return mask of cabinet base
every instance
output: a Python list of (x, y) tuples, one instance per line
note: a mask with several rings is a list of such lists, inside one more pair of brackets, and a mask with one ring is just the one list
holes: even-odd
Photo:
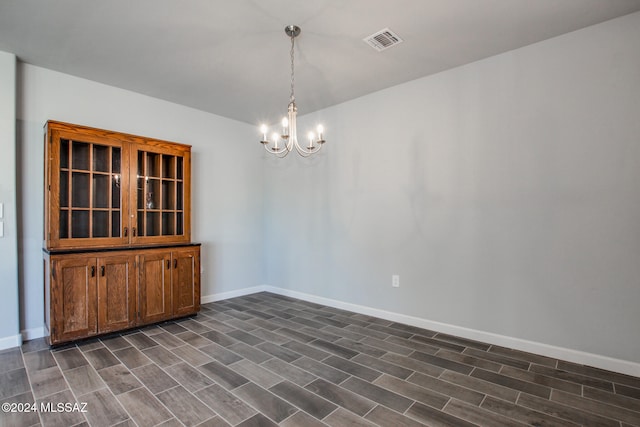
[(150, 249), (131, 248), (127, 250), (73, 253), (44, 253), (45, 275), (45, 315), (50, 345), (56, 345), (122, 331), (192, 315), (200, 311), (200, 244), (191, 244)]
[(197, 317), (198, 313), (194, 313), (182, 316), (149, 324), (141, 325), (126, 329), (101, 334), (93, 335), (89, 337), (59, 342), (52, 344), (50, 340), (50, 336), (46, 327), (47, 336), (45, 336), (47, 343), (51, 349), (61, 349), (65, 347), (79, 345), (101, 339), (108, 339), (114, 337), (131, 334), (138, 330), (140, 331), (151, 326), (158, 326), (190, 318)]

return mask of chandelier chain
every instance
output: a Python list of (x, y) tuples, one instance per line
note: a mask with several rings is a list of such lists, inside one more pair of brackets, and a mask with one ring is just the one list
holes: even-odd
[(293, 34), (291, 37), (291, 48), (290, 52), (291, 66), (291, 86), (290, 103), (292, 103), (295, 101), (294, 90), (294, 40), (295, 36)]

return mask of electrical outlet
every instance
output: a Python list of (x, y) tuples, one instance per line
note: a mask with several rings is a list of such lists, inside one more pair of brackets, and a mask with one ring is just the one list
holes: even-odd
[(392, 275), (392, 287), (399, 287), (400, 285), (400, 280), (399, 275)]

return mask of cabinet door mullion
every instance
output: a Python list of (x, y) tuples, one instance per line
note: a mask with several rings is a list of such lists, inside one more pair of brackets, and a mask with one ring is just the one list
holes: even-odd
[(94, 236), (93, 220), (94, 214), (94, 202), (95, 204), (94, 195), (94, 175), (93, 171), (94, 167), (94, 144), (89, 144), (89, 163), (88, 167), (89, 179), (89, 209), (88, 213), (89, 219), (88, 226), (89, 228), (88, 233), (90, 237), (88, 238), (93, 238)]

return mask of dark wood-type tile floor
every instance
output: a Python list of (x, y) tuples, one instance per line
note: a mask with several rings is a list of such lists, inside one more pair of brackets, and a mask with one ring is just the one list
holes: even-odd
[[(244, 426), (386, 426), (573, 426), (640, 426), (640, 378), (614, 373), (443, 334), (268, 293), (260, 293), (204, 305), (197, 316), (50, 350), (43, 339), (26, 342), (22, 347), (0, 351), (0, 402), (29, 404), (56, 410), (15, 413), (0, 412), (0, 426)], [(69, 405), (58, 409), (57, 403)]]

